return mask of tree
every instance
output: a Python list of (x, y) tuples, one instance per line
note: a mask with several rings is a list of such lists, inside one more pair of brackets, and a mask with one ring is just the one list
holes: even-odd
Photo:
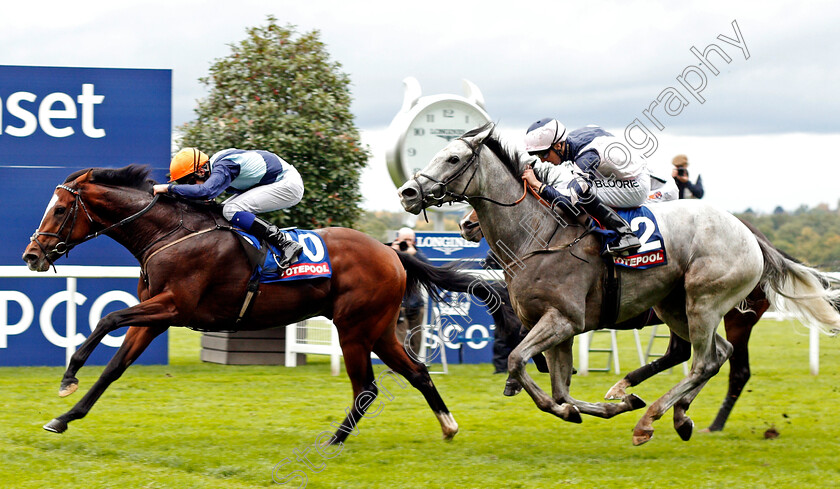
[(266, 26), (249, 28), (246, 39), (231, 46), (231, 55), (214, 61), (209, 76), (199, 79), (209, 90), (209, 95), (197, 103), (196, 120), (184, 124), (181, 145), (198, 147), (209, 154), (226, 148), (261, 149), (274, 152), (295, 166), (301, 174), (305, 185), (305, 194), (301, 203), (291, 209), (270, 214), (268, 219), (280, 226), (318, 227), (332, 225), (351, 226), (361, 213), (359, 179), (369, 157), (369, 150), (362, 146), (350, 107), (349, 77), (340, 71), (341, 65), (331, 61), (317, 30), (297, 35), (294, 26), (279, 27), (274, 16), (268, 16)]

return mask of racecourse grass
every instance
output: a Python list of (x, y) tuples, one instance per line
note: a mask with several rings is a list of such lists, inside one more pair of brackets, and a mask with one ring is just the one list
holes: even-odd
[[(631, 446), (631, 431), (642, 411), (626, 413), (607, 421), (586, 416), (582, 425), (570, 424), (537, 410), (525, 393), (511, 399), (501, 396), (505, 376), (491, 374), (490, 365), (452, 365), (448, 375), (434, 375), (435, 383), (462, 429), (452, 442), (443, 442), (437, 421), (417, 391), (389, 384), (395, 399), (384, 401), (377, 417), (363, 420), (338, 455), (326, 461), (313, 451), (308, 456), (318, 473), (295, 461), (295, 451), (314, 443), (318, 434), (341, 420), (352, 398), (347, 376), (330, 377), (328, 359), (311, 356), (309, 365), (291, 369), (274, 366), (223, 366), (199, 361), (199, 334), (175, 328), (170, 335), (171, 366), (133, 366), (110, 388), (86, 418), (73, 422), (63, 436), (46, 432), (40, 426), (78, 401), (103, 368), (86, 366), (80, 373), (80, 391), (65, 400), (56, 396), (62, 368), (0, 368), (0, 458), (0, 488), (241, 488), (274, 486), (271, 469), (288, 457), (293, 463), (278, 472), (278, 478), (296, 468), (305, 471), (310, 488), (530, 488), (581, 487), (812, 488), (835, 487), (840, 479), (840, 428), (836, 414), (840, 390), (840, 339), (821, 337), (820, 375), (809, 375), (807, 333), (791, 322), (764, 321), (757, 328), (750, 343), (753, 376), (723, 433), (700, 433), (716, 412), (725, 392), (728, 365), (710, 382), (689, 411), (698, 426), (691, 441), (682, 442), (672, 428), (670, 412), (656, 423), (654, 440), (640, 447)], [(620, 376), (610, 372), (573, 377), (572, 392), (579, 399), (597, 401)], [(651, 403), (683, 375), (681, 366), (631, 390)], [(631, 333), (619, 333), (622, 371), (639, 366)], [(547, 376), (529, 367), (537, 381), (547, 388)], [(781, 436), (765, 440), (764, 432), (773, 426)], [(302, 479), (293, 479), (285, 487), (298, 487)], [(593, 366), (606, 361), (593, 353)]]

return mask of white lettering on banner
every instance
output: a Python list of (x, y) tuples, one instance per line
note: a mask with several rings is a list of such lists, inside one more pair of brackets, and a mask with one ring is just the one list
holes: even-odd
[[(139, 300), (133, 295), (127, 292), (120, 290), (113, 290), (105, 293), (95, 300), (91, 307), (89, 314), (89, 325), (92, 331), (102, 318), (102, 313), (105, 307), (112, 302), (119, 301), (124, 303), (127, 308), (139, 304)], [(111, 347), (118, 347), (122, 344), (125, 334), (120, 336), (116, 336), (107, 335), (103, 338), (102, 343)]]
[[(56, 332), (52, 322), (52, 316), (53, 312), (58, 305), (63, 302), (68, 302), (71, 294), (67, 291), (61, 291), (49, 297), (45, 302), (41, 310), (39, 318), (40, 327), (44, 336), (50, 343), (63, 348), (70, 346), (75, 347), (81, 344), (86, 337), (82, 334), (77, 332), (73, 338), (63, 337)], [(79, 293), (75, 293), (75, 305), (81, 305), (86, 301), (86, 297)]]
[[(34, 317), (34, 307), (28, 296), (18, 291), (0, 291), (0, 348), (7, 348), (7, 336), (17, 335), (25, 331), (30, 325)], [(16, 324), (12, 325), (8, 324), (8, 304), (10, 301), (15, 302), (20, 306), (22, 312), (20, 320)]]
[[(35, 314), (33, 303), (27, 295), (21, 292), (12, 290), (0, 291), (0, 348), (8, 348), (8, 337), (24, 333), (32, 324)], [(52, 317), (57, 307), (62, 303), (68, 302), (70, 294), (68, 291), (60, 291), (47, 299), (41, 307), (39, 318), (40, 328), (45, 338), (52, 344), (61, 348), (76, 347), (84, 341), (85, 335), (78, 333), (71, 339), (57, 332), (52, 322)], [(93, 302), (88, 317), (90, 330), (93, 331), (100, 320), (106, 307), (113, 302), (122, 302), (128, 307), (139, 304), (137, 298), (128, 292), (120, 290), (112, 290), (104, 293)], [(21, 318), (16, 324), (8, 324), (9, 302), (16, 302), (21, 309)], [(125, 335), (113, 336), (109, 334), (103, 338), (102, 343), (107, 346), (115, 348), (121, 346)], [(80, 306), (86, 302), (87, 298), (82, 294), (75, 292), (75, 305)]]
[[(482, 349), (489, 344), (489, 332), (487, 328), (480, 324), (474, 324), (468, 327), (464, 335), (467, 341), (466, 343), (470, 348), (478, 350)], [(474, 333), (478, 332), (478, 334)]]
[(106, 96), (95, 94), (95, 84), (82, 84), (82, 90), (75, 100), (68, 94), (60, 92), (56, 92), (46, 95), (41, 101), (37, 109), (37, 119), (32, 110), (20, 103), (36, 104), (37, 96), (31, 92), (23, 91), (14, 92), (6, 98), (5, 109), (11, 117), (18, 118), (22, 125), (13, 125), (9, 123), (3, 127), (3, 102), (0, 98), (0, 135), (5, 134), (15, 137), (28, 137), (35, 133), (40, 124), (41, 129), (50, 137), (63, 138), (73, 135), (75, 131), (71, 126), (56, 127), (53, 120), (76, 120), (79, 112), (76, 103), (81, 107), (81, 127), (83, 135), (95, 139), (105, 137), (107, 132), (103, 129), (95, 126), (95, 106), (104, 102)]

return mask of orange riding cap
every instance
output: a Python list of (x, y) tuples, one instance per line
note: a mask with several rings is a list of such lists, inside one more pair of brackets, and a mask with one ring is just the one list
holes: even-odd
[(184, 148), (177, 153), (173, 158), (170, 164), (170, 178), (169, 182), (173, 182), (191, 174), (195, 172), (206, 164), (209, 159), (208, 155), (196, 148)]

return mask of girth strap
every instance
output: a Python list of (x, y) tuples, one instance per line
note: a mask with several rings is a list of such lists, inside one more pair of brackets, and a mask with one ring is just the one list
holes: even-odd
[(603, 256), (606, 267), (606, 272), (604, 277), (600, 324), (601, 328), (612, 328), (615, 324), (618, 317), (621, 297), (619, 270), (615, 265), (612, 256)]

